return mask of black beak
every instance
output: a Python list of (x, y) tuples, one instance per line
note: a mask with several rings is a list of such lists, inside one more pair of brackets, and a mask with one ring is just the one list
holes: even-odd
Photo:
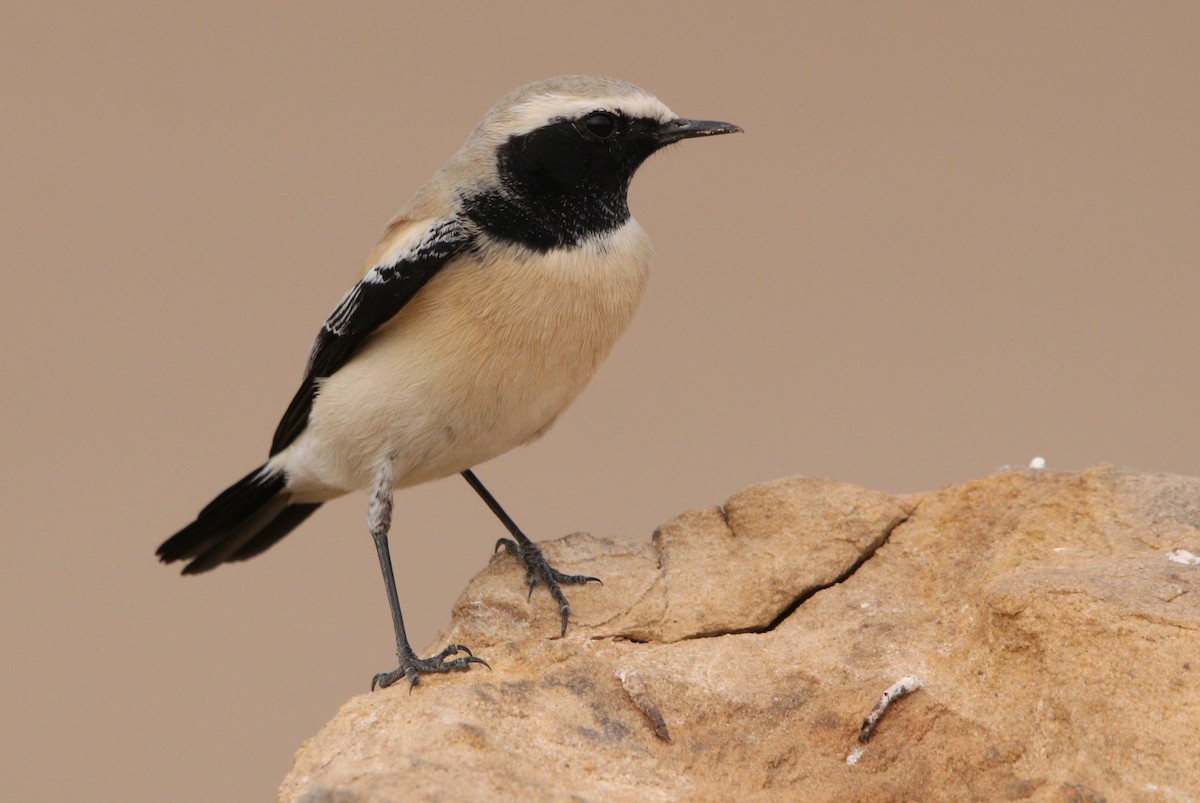
[(739, 126), (729, 123), (717, 121), (684, 119), (680, 118), (663, 124), (655, 134), (655, 139), (659, 145), (665, 145), (688, 138), (743, 132)]

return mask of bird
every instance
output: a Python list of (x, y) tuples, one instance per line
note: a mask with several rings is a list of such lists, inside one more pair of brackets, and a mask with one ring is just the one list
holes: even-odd
[(530, 591), (543, 584), (558, 604), (564, 636), (571, 608), (560, 586), (600, 582), (596, 577), (566, 574), (551, 566), (536, 543), (527, 537), (475, 475), (473, 467), (541, 437), (583, 390), (635, 313), (647, 282), (651, 248), (648, 236), (630, 213), (627, 193), (635, 171), (652, 153), (681, 140), (740, 132), (734, 123), (678, 117), (657, 97), (623, 80), (569, 74), (528, 84), (503, 97), (483, 118), (459, 149), (392, 219), (356, 281), (324, 322), (309, 353), (302, 381), (274, 432), (267, 461), (211, 500), (190, 523), (161, 544), (156, 554), (163, 563), (187, 561), (182, 573), (197, 574), (259, 555), (285, 537), (328, 501), (359, 490), (369, 494), (367, 525), (377, 551), (393, 624), (399, 667), (373, 676), (371, 690), (407, 679), (411, 691), (424, 675), (467, 669), (486, 662), (463, 644), (450, 644), (432, 657), (418, 658), (406, 635), (389, 549), (394, 491), (460, 473), (512, 536), (499, 539), (495, 547), (522, 561)]

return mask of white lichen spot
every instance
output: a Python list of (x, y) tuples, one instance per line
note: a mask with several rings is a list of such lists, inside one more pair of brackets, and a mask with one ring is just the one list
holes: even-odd
[(1188, 551), (1181, 548), (1176, 548), (1167, 553), (1167, 557), (1170, 561), (1185, 565), (1194, 566), (1200, 566), (1200, 557)]

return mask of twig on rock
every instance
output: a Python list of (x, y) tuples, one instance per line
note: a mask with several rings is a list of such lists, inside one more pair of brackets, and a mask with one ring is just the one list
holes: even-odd
[(858, 737), (858, 741), (864, 744), (870, 740), (878, 723), (891, 704), (896, 700), (921, 688), (923, 684), (921, 680), (913, 675), (906, 675), (891, 686), (885, 691), (870, 712), (864, 719)]
[(656, 704), (650, 698), (644, 682), (636, 671), (619, 669), (614, 674), (618, 678), (633, 704), (643, 713), (653, 726), (656, 737), (668, 743), (672, 742), (664, 719)]

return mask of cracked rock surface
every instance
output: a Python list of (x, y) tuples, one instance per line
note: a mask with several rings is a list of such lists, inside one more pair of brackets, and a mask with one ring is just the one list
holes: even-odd
[[(543, 545), (548, 558), (563, 571), (597, 574), (606, 585), (567, 589), (573, 612), (567, 638), (558, 638), (559, 618), (543, 588), (528, 601), (517, 561), (498, 557), (470, 583), (456, 604), (451, 624), (425, 654), (452, 642), (468, 644), (494, 668), (427, 678), (411, 695), (403, 685), (353, 698), (299, 752), (278, 796), (285, 801), (492, 800), (967, 800), (1107, 801), (1200, 799), (1200, 770), (1194, 756), (1200, 720), (1200, 568), (1167, 559), (1174, 548), (1200, 553), (1200, 479), (1139, 474), (1103, 466), (1077, 475), (1027, 471), (1000, 474), (925, 494), (895, 496), (819, 479), (789, 479), (750, 487), (720, 506), (689, 511), (657, 530), (651, 542), (627, 542), (577, 534)], [(919, 677), (923, 688), (892, 705), (865, 746), (856, 741), (863, 718), (887, 688), (907, 674)]]

